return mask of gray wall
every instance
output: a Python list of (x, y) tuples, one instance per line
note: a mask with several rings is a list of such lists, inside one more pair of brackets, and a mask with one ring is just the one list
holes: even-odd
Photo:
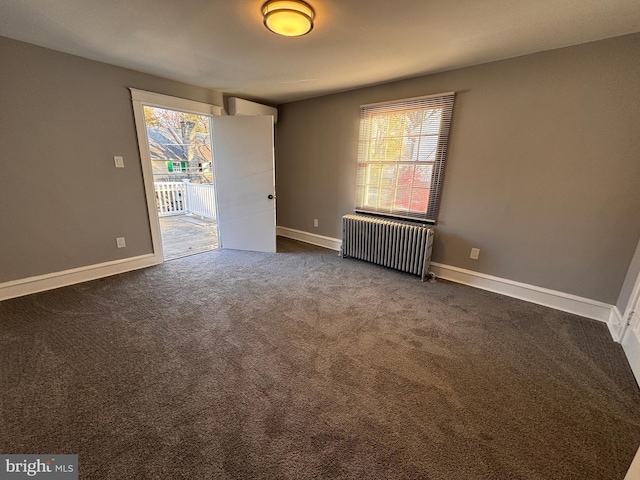
[[(278, 225), (336, 238), (341, 238), (340, 216), (353, 211), (359, 114), (360, 104), (452, 91), (457, 91), (433, 261), (615, 304), (640, 236), (640, 94), (640, 35), (637, 34), (468, 68), (281, 105), (277, 130)], [(471, 246), (480, 248), (480, 260), (469, 260)], [(313, 228), (313, 218), (319, 219), (319, 228)]]
[[(129, 87), (222, 105), (222, 95), (217, 92), (187, 85), (92, 61), (0, 37), (0, 282), (18, 279), (150, 253), (152, 249), (140, 161)], [(113, 155), (124, 155), (125, 170), (114, 168)], [(127, 248), (116, 249), (115, 237), (126, 237)]]

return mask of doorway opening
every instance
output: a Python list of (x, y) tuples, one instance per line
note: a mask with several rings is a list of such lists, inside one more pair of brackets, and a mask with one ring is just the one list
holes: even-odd
[(149, 158), (152, 169), (155, 204), (158, 216), (162, 245), (163, 257), (165, 261), (205, 252), (218, 248), (218, 236), (217, 213), (211, 141), (211, 116), (146, 105), (143, 108)]
[[(195, 101), (130, 88), (141, 162), (154, 261), (158, 264), (172, 257), (163, 254), (163, 236), (160, 230), (160, 218), (184, 215), (183, 222), (198, 227), (209, 225), (216, 239), (205, 248), (219, 248), (276, 253), (274, 126), (274, 116), (226, 116), (222, 107)], [(168, 128), (168, 124), (174, 131), (164, 132), (162, 141), (148, 140), (154, 133), (154, 127)], [(189, 255), (201, 249), (192, 243), (179, 255)], [(156, 186), (159, 182), (181, 180), (177, 186)], [(162, 115), (178, 117), (169, 123)], [(152, 107), (145, 112), (145, 107)]]

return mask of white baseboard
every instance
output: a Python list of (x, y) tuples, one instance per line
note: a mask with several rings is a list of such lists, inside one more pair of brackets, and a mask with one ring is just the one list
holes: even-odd
[(614, 312), (615, 306), (594, 300), (566, 293), (505, 279), (447, 265), (432, 262), (430, 270), (438, 277), (444, 279), (523, 300), (607, 323), (613, 337), (617, 341), (617, 328), (614, 323), (617, 319)]
[(342, 241), (339, 239), (319, 235), (308, 232), (306, 232), (285, 227), (277, 226), (277, 235), (278, 235), (296, 240), (337, 251), (340, 251)]
[(23, 279), (0, 283), (0, 301), (39, 292), (79, 283), (156, 265), (162, 262), (154, 253), (140, 256), (97, 264)]

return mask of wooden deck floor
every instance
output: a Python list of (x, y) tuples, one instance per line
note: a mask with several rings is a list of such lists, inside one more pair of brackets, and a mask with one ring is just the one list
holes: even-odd
[(218, 247), (217, 229), (216, 222), (213, 220), (184, 215), (179, 215), (175, 216), (160, 217), (160, 222), (164, 259), (165, 261), (196, 254), (212, 250)]

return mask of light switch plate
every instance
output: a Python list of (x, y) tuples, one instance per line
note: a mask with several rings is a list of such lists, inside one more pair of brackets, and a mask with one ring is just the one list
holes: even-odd
[(124, 161), (122, 156), (115, 156), (113, 157), (114, 159), (115, 167), (118, 168), (124, 168)]

